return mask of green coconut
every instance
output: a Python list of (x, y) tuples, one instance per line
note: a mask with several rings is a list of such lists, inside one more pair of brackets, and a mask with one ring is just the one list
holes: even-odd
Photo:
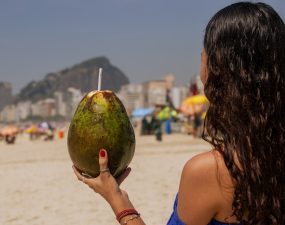
[(111, 91), (94, 91), (87, 94), (80, 102), (69, 127), (67, 143), (68, 141), (68, 148), (71, 159), (75, 167), (84, 174), (92, 177), (96, 177), (100, 174), (99, 169), (99, 160), (98, 155), (101, 148), (106, 149), (108, 153), (108, 166), (112, 175), (117, 178), (127, 167), (133, 158), (135, 149), (135, 134), (125, 109), (123, 105), (116, 95)]

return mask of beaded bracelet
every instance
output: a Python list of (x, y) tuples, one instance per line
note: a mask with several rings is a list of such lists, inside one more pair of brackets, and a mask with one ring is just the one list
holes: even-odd
[(135, 219), (140, 217), (140, 214), (136, 215), (135, 215), (129, 218), (122, 223), (122, 225), (127, 225), (128, 223), (129, 222)]
[(116, 218), (119, 223), (123, 217), (130, 215), (139, 215), (139, 213), (134, 209), (127, 209), (125, 210), (124, 210), (116, 215)]

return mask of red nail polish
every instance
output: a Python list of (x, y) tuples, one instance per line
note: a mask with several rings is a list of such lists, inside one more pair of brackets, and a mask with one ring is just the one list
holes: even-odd
[(105, 158), (103, 157), (105, 157), (105, 152), (102, 148), (99, 153), (101, 157)]

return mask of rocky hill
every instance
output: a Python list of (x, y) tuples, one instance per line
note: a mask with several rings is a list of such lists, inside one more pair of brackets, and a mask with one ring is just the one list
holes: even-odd
[(54, 91), (66, 91), (70, 87), (79, 89), (83, 92), (88, 92), (92, 90), (97, 89), (98, 81), (98, 77), (99, 67), (103, 68), (102, 89), (107, 89), (115, 91), (115, 92), (119, 90), (121, 86), (129, 83), (129, 81), (125, 74), (119, 69), (111, 64), (107, 58), (103, 57), (97, 57), (83, 62), (55, 73), (50, 73), (45, 76), (43, 80), (37, 81), (33, 81), (24, 87), (17, 96), (17, 101), (30, 100), (35, 101), (49, 97), (53, 97)]

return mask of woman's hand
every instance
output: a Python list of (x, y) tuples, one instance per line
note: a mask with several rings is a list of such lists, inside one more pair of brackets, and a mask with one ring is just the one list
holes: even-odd
[(124, 172), (117, 180), (111, 175), (109, 170), (108, 167), (108, 155), (106, 150), (102, 149), (101, 149), (99, 153), (99, 158), (100, 174), (98, 177), (94, 178), (88, 178), (84, 176), (73, 166), (73, 168), (74, 172), (78, 179), (79, 180), (86, 184), (97, 193), (99, 194), (110, 204), (114, 211), (115, 211), (119, 210), (117, 205), (121, 205), (125, 203), (123, 202), (128, 202), (127, 206), (130, 206), (127, 193), (119, 188), (119, 186), (125, 179), (129, 174), (131, 170), (130, 168), (127, 168)]
[[(131, 170), (130, 168), (127, 168), (120, 177), (116, 180), (110, 173), (108, 166), (108, 159), (107, 150), (101, 149), (99, 153), (99, 157), (100, 175), (95, 178), (85, 178), (73, 165), (74, 172), (78, 179), (86, 184), (97, 193), (101, 195), (109, 203), (118, 219), (119, 215), (127, 209), (134, 209), (134, 208), (128, 197), (127, 193), (119, 188), (119, 186), (129, 174)], [(138, 214), (129, 214), (124, 216), (119, 220), (121, 224), (127, 224), (129, 220), (135, 225), (145, 225), (145, 224)]]

